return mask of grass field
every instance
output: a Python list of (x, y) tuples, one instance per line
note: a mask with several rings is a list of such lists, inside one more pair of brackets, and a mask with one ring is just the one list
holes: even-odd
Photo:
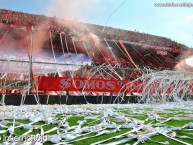
[(129, 104), (125, 105), (121, 104), (117, 105), (94, 105), (90, 104), (84, 105), (74, 105), (70, 106), (62, 105), (43, 106), (39, 105), (33, 106), (20, 106), (16, 107), (12, 106), (4, 106), (0, 107), (0, 144), (14, 144), (17, 140), (17, 144), (30, 144), (34, 140), (38, 141), (32, 145), (43, 144), (47, 145), (54, 144), (70, 144), (77, 145), (106, 144), (110, 145), (137, 144), (151, 145), (168, 144), (174, 145), (189, 144), (193, 144), (193, 118), (193, 109), (192, 102), (182, 102), (180, 103), (170, 103), (150, 105), (138, 104)]

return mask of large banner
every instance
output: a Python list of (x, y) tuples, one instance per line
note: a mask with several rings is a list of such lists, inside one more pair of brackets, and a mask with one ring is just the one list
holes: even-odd
[(131, 82), (127, 80), (113, 80), (95, 79), (89, 79), (89, 80), (85, 78), (75, 78), (57, 77), (39, 77), (38, 80), (38, 90), (41, 91), (67, 91), (94, 92), (136, 92), (140, 92), (140, 82), (136, 82), (131, 85), (130, 85), (126, 86)]

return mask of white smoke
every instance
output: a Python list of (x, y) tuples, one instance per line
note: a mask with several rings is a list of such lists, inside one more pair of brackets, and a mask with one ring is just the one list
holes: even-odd
[(190, 49), (186, 51), (180, 56), (180, 61), (179, 62), (175, 67), (176, 70), (187, 71), (193, 71), (193, 50)]
[(186, 64), (192, 67), (193, 67), (193, 57), (189, 57), (191, 58), (188, 58), (185, 60)]
[(53, 16), (54, 16), (65, 19), (81, 21), (86, 21), (90, 18), (95, 18), (101, 14), (102, 14), (103, 10), (102, 0), (52, 0), (50, 7), (47, 8), (47, 14)]

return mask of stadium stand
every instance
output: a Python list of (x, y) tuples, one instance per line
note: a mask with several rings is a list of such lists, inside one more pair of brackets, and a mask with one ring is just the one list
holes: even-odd
[[(60, 54), (64, 53), (73, 54), (83, 54), (92, 59), (91, 65), (85, 65), (74, 71), (73, 69), (73, 77), (78, 78), (87, 78), (90, 76), (97, 79), (121, 80), (123, 79), (133, 81), (141, 76), (141, 70), (149, 69), (154, 70), (172, 70), (179, 61), (179, 56), (189, 48), (186, 46), (164, 37), (156, 36), (149, 34), (141, 33), (137, 31), (130, 31), (108, 27), (74, 21), (65, 20), (55, 17), (50, 17), (42, 15), (37, 15), (20, 12), (11, 11), (11, 10), (0, 9), (0, 45), (11, 45), (11, 47), (24, 48), (29, 48), (29, 44), (25, 42), (27, 38), (22, 38), (30, 35), (30, 29), (33, 25), (35, 27), (34, 48), (38, 40), (42, 33), (47, 33), (43, 36), (45, 41), (41, 47), (42, 50), (54, 50), (53, 54), (59, 52)], [(0, 85), (2, 94), (22, 94), (24, 86), (28, 87), (29, 74), (23, 73), (18, 74), (17, 72), (13, 73), (0, 72)], [(55, 72), (44, 72), (43, 76), (59, 77), (60, 76), (69, 78), (72, 77), (72, 70), (62, 70), (59, 74), (54, 67)], [(21, 62), (27, 65), (29, 60)], [(48, 92), (41, 92), (44, 96), (48, 94)], [(14, 39), (6, 36), (9, 32), (9, 36), (13, 36)], [(1, 59), (2, 64), (8, 62)], [(71, 91), (71, 95), (75, 95), (77, 94)], [(96, 44), (98, 40), (101, 44)], [(15, 43), (12, 46), (10, 42)], [(12, 64), (16, 63), (8, 61)], [(96, 70), (100, 67), (100, 71)], [(10, 86), (6, 88), (6, 90), (4, 86)], [(21, 84), (15, 82), (22, 82)], [(100, 39), (95, 41), (94, 39)], [(48, 65), (47, 61), (45, 65)], [(7, 83), (5, 83), (5, 77)], [(13, 75), (13, 80), (11, 75)]]
[[(166, 38), (152, 35), (138, 32), (139, 31), (128, 31), (120, 29), (117, 29), (109, 27), (106, 28), (104, 33), (101, 34), (103, 27), (104, 26), (93, 25), (89, 24), (85, 24), (89, 27), (83, 31), (81, 29), (82, 33), (91, 33), (88, 31), (92, 30), (92, 32), (98, 36), (101, 36), (102, 38), (111, 39), (120, 39), (128, 41), (137, 42), (143, 44), (141, 45), (146, 44), (151, 45), (155, 47), (161, 46), (162, 47), (168, 47), (173, 49), (173, 51), (179, 51), (182, 49), (187, 49), (187, 47), (183, 45)], [(44, 22), (43, 29), (46, 29), (51, 30), (57, 32), (66, 31), (68, 32), (69, 30), (57, 22), (57, 20), (63, 21), (65, 21), (55, 17), (49, 17), (42, 15), (36, 15), (19, 12), (12, 11), (10, 10), (0, 9), (0, 22), (5, 24), (9, 24), (28, 27), (29, 26), (40, 26), (41, 23)], [(82, 25), (86, 25), (79, 22), (71, 22), (75, 25), (70, 25), (72, 26), (74, 30), (78, 30), (78, 26)]]

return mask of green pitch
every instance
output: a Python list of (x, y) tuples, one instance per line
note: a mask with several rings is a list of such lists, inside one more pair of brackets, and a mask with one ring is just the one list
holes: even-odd
[(151, 145), (168, 144), (172, 145), (193, 144), (193, 118), (193, 111), (192, 102), (182, 102), (180, 103), (172, 103), (148, 105), (141, 104), (97, 105), (92, 104), (67, 106), (65, 105), (41, 106), (42, 105), (34, 106), (20, 106), (16, 107), (12, 106), (6, 106), (0, 107), (0, 132), (1, 144), (14, 144), (14, 142), (29, 144), (34, 142), (34, 145), (45, 144), (43, 145), (60, 144), (85, 145), (107, 144), (109, 145), (138, 144)]

